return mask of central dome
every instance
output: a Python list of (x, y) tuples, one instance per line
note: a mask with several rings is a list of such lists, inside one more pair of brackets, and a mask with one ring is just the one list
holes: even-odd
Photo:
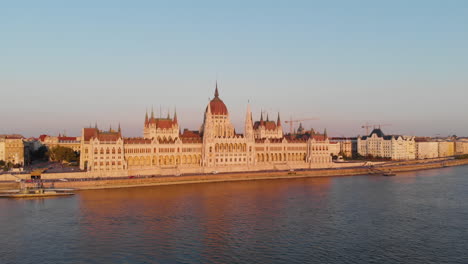
[(228, 111), (226, 106), (223, 101), (219, 98), (219, 95), (217, 85), (216, 86), (215, 92), (215, 96), (210, 102), (210, 109), (212, 114), (215, 115), (228, 115)]

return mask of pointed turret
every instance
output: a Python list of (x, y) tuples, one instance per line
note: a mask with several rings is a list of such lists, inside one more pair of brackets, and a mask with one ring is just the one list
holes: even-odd
[(148, 118), (148, 113), (146, 109), (145, 118), (145, 125), (147, 125), (149, 121)]
[(98, 129), (97, 120), (95, 123), (95, 129)]
[(325, 139), (328, 138), (327, 134), (327, 130), (325, 127), (324, 132), (324, 137)]
[(250, 104), (248, 104), (247, 107), (245, 123), (245, 130), (244, 128), (245, 137), (249, 139), (253, 139), (253, 126), (252, 115), (250, 107)]
[(151, 120), (155, 119), (154, 118), (154, 110), (152, 105), (151, 116)]
[(121, 133), (121, 128), (120, 121), (118, 127), (118, 132)]
[(277, 126), (280, 127), (281, 125), (280, 114), (278, 111), (277, 122)]
[(174, 109), (174, 117), (173, 122), (177, 124), (178, 122), (176, 109)]
[(266, 121), (269, 122), (269, 114), (267, 112), (267, 117)]
[(112, 132), (112, 126), (110, 124), (109, 128), (109, 132)]

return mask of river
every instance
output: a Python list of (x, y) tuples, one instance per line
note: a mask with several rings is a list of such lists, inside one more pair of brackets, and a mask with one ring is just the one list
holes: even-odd
[(71, 197), (21, 200), (0, 199), (0, 263), (252, 263), (468, 263), (468, 166), (397, 174), (395, 177), (365, 176), (291, 179), (197, 184), (83, 191)]

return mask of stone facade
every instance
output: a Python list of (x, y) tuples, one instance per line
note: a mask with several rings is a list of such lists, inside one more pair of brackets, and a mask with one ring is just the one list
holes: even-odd
[(10, 162), (14, 164), (18, 164), (22, 166), (26, 163), (25, 158), (27, 158), (27, 155), (25, 155), (25, 147), (22, 136), (2, 136), (0, 139), (0, 160), (4, 160), (6, 162)]
[(176, 113), (173, 117), (161, 118), (155, 118), (153, 113), (145, 116), (143, 138), (123, 138), (120, 129), (116, 131), (102, 131), (96, 128), (84, 128), (82, 134), (80, 164), (81, 168), (90, 171), (106, 171), (127, 170), (135, 173), (156, 172), (162, 169), (171, 169), (175, 171), (194, 172), (243, 171), (250, 171), (262, 169), (281, 169), (329, 167), (332, 162), (330, 152), (330, 142), (326, 135), (311, 134), (295, 135), (284, 135), (279, 115), (276, 122), (263, 119), (263, 114), (258, 122), (253, 122), (250, 107), (247, 107), (244, 126), (244, 134), (236, 133), (226, 106), (220, 97), (216, 86), (215, 95), (206, 108), (203, 122), (200, 131), (193, 131), (185, 130), (180, 134)]
[(421, 159), (438, 158), (439, 156), (439, 142), (433, 141), (429, 139), (423, 138), (416, 138), (415, 143), (416, 141), (416, 157), (417, 159)]
[(455, 155), (461, 155), (468, 154), (468, 139), (463, 139), (461, 140), (457, 140), (455, 143)]
[(362, 156), (368, 157), (369, 156), (385, 158), (389, 158), (393, 160), (411, 160), (416, 158), (416, 153), (415, 141), (414, 137), (410, 136), (392, 135), (384, 135), (381, 129), (374, 129), (369, 136), (358, 137), (358, 153)]

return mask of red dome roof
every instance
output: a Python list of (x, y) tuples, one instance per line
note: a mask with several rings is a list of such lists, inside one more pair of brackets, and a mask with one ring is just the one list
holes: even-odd
[(228, 113), (227, 107), (226, 106), (223, 101), (219, 98), (219, 95), (217, 85), (216, 86), (215, 92), (215, 96), (210, 102), (210, 109), (212, 114), (215, 115), (227, 115)]

